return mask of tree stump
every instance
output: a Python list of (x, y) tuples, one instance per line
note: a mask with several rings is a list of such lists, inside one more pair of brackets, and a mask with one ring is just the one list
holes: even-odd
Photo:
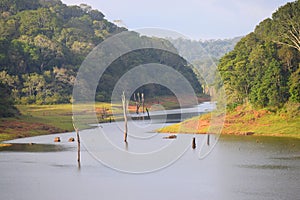
[(195, 137), (193, 137), (192, 144), (192, 149), (196, 149), (196, 141)]
[(55, 137), (54, 142), (61, 142), (61, 141), (60, 137)]

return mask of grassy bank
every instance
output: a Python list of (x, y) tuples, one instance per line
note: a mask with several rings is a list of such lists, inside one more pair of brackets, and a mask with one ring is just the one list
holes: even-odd
[[(271, 112), (267, 110), (255, 110), (245, 106), (241, 106), (233, 111), (227, 112), (224, 124), (222, 131), (222, 134), (241, 135), (273, 136), (292, 137), (300, 138), (300, 116), (290, 117), (284, 114), (280, 114)], [(206, 134), (208, 129), (210, 125), (210, 114), (206, 114), (201, 116), (192, 118), (181, 123), (168, 126), (158, 130), (159, 132), (170, 133), (177, 133), (179, 129), (181, 133), (191, 133)]]
[[(4, 118), (0, 119), (0, 141), (9, 140), (19, 138), (48, 134), (64, 132), (69, 132), (74, 131), (72, 120), (72, 104), (61, 104), (59, 105), (18, 105), (17, 107), (21, 114), (22, 115), (12, 118)], [(96, 103), (96, 109), (97, 115), (100, 120), (107, 120), (107, 118), (111, 113), (111, 108), (110, 104), (106, 103)], [(102, 117), (104, 110), (105, 110), (106, 117)]]

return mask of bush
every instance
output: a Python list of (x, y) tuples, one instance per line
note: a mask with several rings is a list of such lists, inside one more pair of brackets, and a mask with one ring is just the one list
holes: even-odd
[(31, 104), (35, 103), (35, 99), (34, 96), (28, 96), (26, 97), (21, 97), (20, 102), (20, 104), (24, 105)]
[(227, 107), (228, 111), (232, 111), (236, 109), (237, 107), (238, 106), (242, 104), (239, 103), (229, 103), (231, 104), (227, 104)]
[(290, 101), (286, 103), (282, 109), (281, 113), (283, 113), (289, 118), (295, 118), (299, 116), (300, 116), (300, 103), (296, 102), (292, 102)]

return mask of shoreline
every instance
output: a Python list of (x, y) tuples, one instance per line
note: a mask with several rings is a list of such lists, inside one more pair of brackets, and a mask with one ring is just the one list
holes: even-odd
[[(68, 132), (50, 133), (46, 134), (34, 135), (26, 137), (18, 138), (14, 138), (7, 140), (0, 141), (0, 148), (2, 147), (6, 147), (12, 144), (26, 144), (30, 145), (39, 144), (39, 143), (32, 143), (31, 139), (29, 138), (44, 137), (42, 136), (48, 137), (53, 136), (52, 140), (50, 140), (45, 143), (46, 142), (40, 143), (42, 144), (56, 144), (54, 143), (61, 144), (69, 144), (74, 143), (69, 141), (68, 142), (68, 138), (72, 136), (76, 137), (76, 133), (75, 131), (72, 131)], [(271, 134), (254, 134), (248, 135), (244, 134), (228, 133), (222, 133), (218, 136), (221, 138), (226, 137), (238, 137), (243, 138), (241, 137), (248, 138), (257, 138), (256, 142), (258, 143), (260, 142), (259, 138), (283, 138), (287, 139), (300, 140), (300, 135), (298, 136), (291, 135)], [(205, 135), (208, 133), (181, 133), (167, 132), (169, 133), (163, 132), (159, 132), (162, 136), (165, 134), (174, 135), (172, 134), (192, 135), (196, 134), (197, 135)], [(63, 142), (55, 142), (54, 139), (55, 137), (59, 137), (63, 138)], [(22, 140), (19, 143), (18, 140)], [(111, 123), (107, 123), (105, 124), (109, 124)], [(83, 131), (86, 130), (85, 128)]]
[[(43, 135), (59, 134), (69, 132), (74, 132), (72, 121), (72, 104), (63, 104), (59, 105), (36, 105), (18, 106), (22, 114), (23, 115), (13, 118), (0, 118), (0, 142), (21, 138)], [(236, 111), (227, 113), (223, 129), (221, 135), (256, 136), (281, 137), (288, 137), (300, 139), (300, 135), (297, 131), (300, 130), (300, 115), (294, 119), (290, 119), (275, 114), (265, 110), (253, 110), (246, 108), (237, 108)], [(186, 120), (180, 123), (167, 126), (155, 131), (162, 133), (178, 134), (178, 126), (183, 126), (180, 134), (184, 134), (188, 133), (193, 134), (206, 134), (209, 126), (210, 113)], [(110, 115), (111, 112), (111, 108), (109, 103), (98, 103), (96, 106), (96, 110), (100, 112), (105, 108)], [(170, 103), (171, 98), (167, 97), (163, 100)], [(110, 121), (104, 118), (103, 122)], [(197, 126), (199, 122), (202, 126)]]
[[(300, 141), (300, 133), (299, 135), (281, 134), (263, 134), (255, 133), (251, 134), (239, 133), (221, 133), (220, 136), (229, 136), (246, 137), (269, 137), (284, 138), (288, 138), (299, 139)], [(189, 134), (194, 135), (192, 134), (201, 135), (205, 135), (209, 133), (202, 133), (184, 132), (164, 132), (158, 131), (158, 133), (163, 134)]]
[[(266, 110), (256, 110), (250, 109), (246, 107), (238, 107), (235, 111), (227, 112), (222, 130), (221, 135), (225, 135), (252, 136), (258, 136), (281, 137), (285, 137), (296, 138), (300, 139), (300, 116), (293, 118), (289, 118), (270, 112)], [(186, 120), (180, 123), (167, 126), (156, 131), (163, 133), (170, 133), (174, 134), (180, 132), (184, 134), (186, 133), (195, 134), (207, 134), (208, 130), (210, 126), (210, 118), (211, 114), (208, 113), (201, 116)]]
[[(65, 132), (73, 132), (74, 130), (72, 119), (72, 104), (57, 104), (55, 105), (16, 105), (21, 114), (22, 115), (14, 117), (6, 118), (0, 118), (0, 142), (15, 139), (29, 137), (34, 136), (54, 134)], [(145, 106), (149, 108), (153, 105), (160, 105), (166, 109), (173, 109), (179, 106), (176, 97), (170, 96), (165, 96), (163, 97), (158, 97), (146, 99)], [(112, 108), (111, 103), (103, 102), (95, 102), (95, 108), (97, 116), (100, 122), (107, 122), (116, 120), (112, 114)], [(210, 98), (205, 96), (199, 96), (198, 99), (199, 103), (211, 100)], [(114, 113), (122, 113), (121, 106), (115, 105)], [(135, 103), (131, 102), (132, 105), (129, 107), (131, 112), (135, 112)], [(188, 99), (187, 102), (188, 105)]]

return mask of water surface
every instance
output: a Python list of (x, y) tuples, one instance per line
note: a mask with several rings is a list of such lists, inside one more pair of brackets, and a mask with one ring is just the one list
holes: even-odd
[[(284, 200), (299, 199), (300, 195), (300, 140), (289, 138), (245, 136), (222, 136), (213, 151), (205, 159), (198, 159), (200, 148), (200, 142), (205, 136), (197, 134), (197, 149), (188, 148), (184, 155), (173, 164), (161, 170), (152, 173), (138, 174), (129, 174), (116, 171), (100, 163), (82, 146), (81, 167), (77, 166), (77, 144), (68, 142), (68, 137), (75, 137), (75, 133), (60, 134), (20, 139), (8, 142), (13, 146), (0, 148), (0, 185), (1, 199), (29, 199), (33, 200), (46, 199), (103, 199), (118, 200), (122, 199), (141, 200), (165, 199), (180, 200), (184, 199), (195, 200), (203, 199), (222, 200), (269, 200), (279, 199)], [(164, 135), (148, 132), (149, 138), (144, 138), (145, 142), (137, 142), (133, 138), (129, 138), (128, 150), (146, 152), (167, 144), (172, 141), (162, 139)], [(120, 135), (113, 131), (109, 138), (121, 148), (125, 148)], [(57, 136), (61, 137), (61, 143), (54, 143), (53, 139)], [(192, 138), (193, 135), (181, 134), (177, 139), (185, 137)], [(103, 130), (114, 124), (103, 124)], [(138, 130), (134, 133), (135, 137), (139, 134)], [(152, 142), (146, 142), (150, 138)]]

